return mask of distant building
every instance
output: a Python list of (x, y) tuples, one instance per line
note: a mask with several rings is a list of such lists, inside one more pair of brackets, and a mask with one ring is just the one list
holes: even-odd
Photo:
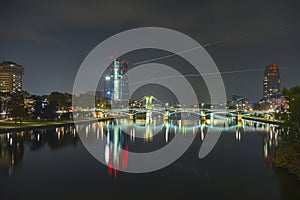
[(94, 91), (96, 92), (92, 91), (88, 91), (87, 93), (86, 91), (86, 94), (92, 96), (93, 97), (94, 95), (95, 99), (95, 101), (97, 104), (100, 100), (101, 102), (101, 99), (102, 95), (100, 91)]
[(232, 101), (227, 102), (227, 107), (230, 109), (238, 109), (245, 110), (245, 109), (247, 110), (252, 109), (253, 105), (253, 100), (251, 100), (247, 98), (241, 96), (233, 95), (232, 100)]
[(27, 109), (28, 114), (31, 115), (31, 114), (34, 110), (35, 105), (36, 101), (37, 100), (31, 97), (26, 97), (28, 98), (24, 98), (24, 102), (25, 106)]
[(263, 98), (267, 98), (267, 99), (274, 95), (279, 95), (281, 92), (281, 82), (280, 78), (279, 69), (277, 65), (276, 64), (272, 64), (268, 66), (267, 66), (265, 70), (263, 84)]
[(14, 92), (21, 92), (22, 90), (22, 79), (24, 72), (24, 68), (20, 65), (17, 64), (13, 62), (7, 61), (2, 61), (4, 62), (0, 63), (0, 93), (5, 95), (9, 95), (13, 93)]
[(268, 98), (262, 98), (259, 102), (261, 111), (262, 110), (270, 110), (274, 111), (283, 109), (284, 110), (288, 109), (289, 107), (289, 106), (286, 100), (283, 95), (279, 94), (275, 94), (277, 95), (273, 95)]
[(142, 106), (142, 102), (137, 100), (132, 100), (129, 102), (129, 106), (132, 108), (141, 108)]
[(289, 107), (289, 106), (286, 100), (283, 95), (279, 94), (278, 95), (274, 95), (269, 98), (269, 102), (271, 103), (273, 109), (275, 110), (283, 108), (284, 109), (288, 109)]

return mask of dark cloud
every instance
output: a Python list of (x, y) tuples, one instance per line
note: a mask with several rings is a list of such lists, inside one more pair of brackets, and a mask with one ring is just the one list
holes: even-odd
[[(127, 1), (122, 0), (114, 1), (109, 0), (101, 1), (61, 1), (57, 0), (49, 1), (30, 0), (26, 1), (2, 1), (2, 8), (0, 14), (0, 24), (2, 28), (0, 32), (0, 60), (13, 60), (25, 66), (24, 88), (34, 93), (48, 93), (53, 90), (64, 91), (71, 91), (76, 72), (82, 61), (91, 49), (106, 38), (121, 31), (142, 26), (159, 26), (178, 30), (194, 38), (201, 44), (205, 44), (219, 40), (224, 42), (214, 43), (206, 48), (222, 71), (263, 67), (270, 63), (277, 63), (282, 71), (283, 85), (290, 86), (300, 83), (296, 75), (299, 74), (299, 57), (296, 52), (300, 52), (299, 25), (300, 16), (299, 12), (300, 2), (295, 0), (279, 1), (211, 1), (207, 0), (191, 1), (161, 1), (157, 0), (151, 1), (143, 1), (139, 0)], [(257, 99), (261, 97), (262, 89), (261, 84), (262, 72), (252, 72), (250, 73), (231, 74), (224, 75), (228, 96), (238, 94)]]

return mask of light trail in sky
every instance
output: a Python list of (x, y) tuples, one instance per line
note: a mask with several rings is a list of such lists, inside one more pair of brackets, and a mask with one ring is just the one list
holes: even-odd
[[(182, 75), (164, 76), (158, 77), (151, 79), (149, 79), (137, 82), (133, 82), (133, 84), (140, 84), (150, 82), (152, 82), (165, 79), (172, 78), (180, 78), (195, 77), (210, 76), (217, 75), (234, 74), (239, 73), (254, 72), (261, 71), (265, 71), (265, 70), (264, 66), (263, 68), (256, 68), (252, 69), (238, 70), (229, 71), (217, 72), (206, 73), (200, 74), (192, 74)], [(280, 70), (282, 70), (291, 69), (295, 67), (285, 67)], [(128, 75), (127, 73), (122, 77), (126, 77)]]
[(243, 39), (246, 38), (264, 34), (276, 31), (281, 30), (292, 27), (292, 26), (299, 25), (300, 23), (292, 23), (294, 24), (290, 24), (281, 26), (263, 31), (246, 34), (240, 35), (242, 36), (229, 37), (224, 39), (212, 41), (213, 42), (206, 43), (201, 46), (197, 46), (180, 52), (174, 53), (172, 53), (168, 55), (155, 58), (139, 62), (133, 64), (133, 66), (139, 65), (155, 61), (167, 58), (174, 56), (179, 55), (205, 47), (213, 46), (213, 45), (225, 43), (230, 41)]
[(246, 73), (244, 72), (246, 72), (264, 71), (266, 69), (262, 68), (257, 68), (253, 69), (239, 70), (229, 71), (219, 72), (215, 72), (200, 74), (193, 74), (183, 75), (165, 76), (159, 77), (151, 79), (144, 80), (142, 81), (132, 83), (134, 84), (140, 84), (150, 82), (156, 81), (164, 79), (175, 78), (179, 78), (196, 77), (209, 76), (225, 74)]

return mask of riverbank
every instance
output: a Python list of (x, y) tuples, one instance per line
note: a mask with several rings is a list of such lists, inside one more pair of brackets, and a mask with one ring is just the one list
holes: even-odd
[(300, 140), (292, 140), (294, 141), (283, 140), (279, 145), (274, 151), (273, 157), (272, 160), (275, 167), (281, 169), (286, 170), (290, 173), (296, 175), (299, 179), (300, 181)]
[(243, 116), (242, 118), (247, 120), (251, 120), (259, 122), (274, 124), (280, 125), (281, 124), (285, 121), (281, 120), (277, 120), (273, 119), (262, 118), (250, 116)]
[[(17, 123), (16, 125), (14, 121), (1, 120), (3, 121), (0, 121), (0, 133), (7, 132), (7, 131), (16, 130), (16, 131), (21, 130), (27, 129), (38, 128), (48, 127), (55, 126), (70, 125), (74, 124), (74, 121), (72, 120), (51, 120), (43, 121), (29, 120), (25, 120), (21, 123), (23, 124)], [(85, 122), (89, 122), (92, 121), (91, 119), (88, 119), (84, 120), (79, 121), (83, 123)]]
[[(66, 120), (60, 119), (62, 120), (49, 120), (45, 121), (31, 120), (25, 120), (21, 123), (23, 124), (17, 123), (16, 125), (14, 121), (2, 120), (0, 120), (0, 133), (2, 133), (13, 130), (19, 131), (20, 130), (28, 129), (41, 128), (54, 126), (73, 125), (74, 125), (74, 120)], [(116, 119), (117, 118), (121, 118), (124, 116), (120, 116), (118, 117), (111, 117), (101, 118), (95, 119), (97, 118), (92, 118), (86, 119), (76, 120), (76, 123), (87, 123), (103, 121)]]

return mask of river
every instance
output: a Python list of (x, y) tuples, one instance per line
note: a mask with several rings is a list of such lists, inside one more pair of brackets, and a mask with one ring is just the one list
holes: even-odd
[[(125, 119), (114, 120), (90, 124), (44, 128), (0, 134), (0, 195), (2, 200), (27, 199), (155, 199), (260, 199), (300, 199), (300, 181), (295, 177), (285, 172), (273, 168), (271, 161), (272, 151), (280, 141), (280, 132), (273, 126), (266, 124), (249, 121), (242, 121), (240, 125), (225, 124), (218, 126), (208, 125), (186, 126), (176, 120), (163, 124), (155, 124), (158, 131), (154, 133), (156, 129), (149, 130), (143, 121), (130, 122)], [(177, 160), (163, 169), (147, 173), (127, 173), (119, 170), (127, 167), (131, 161), (127, 151), (142, 152), (147, 152), (162, 148), (174, 139), (176, 135), (195, 136), (193, 142), (186, 152)], [(100, 155), (106, 156), (107, 165), (102, 164), (89, 153), (83, 144), (84, 137), (90, 140), (109, 140), (107, 152), (104, 148)], [(221, 129), (222, 133), (216, 145), (205, 158), (199, 159), (198, 152), (207, 134), (212, 134), (216, 129)], [(84, 130), (85, 135), (80, 138), (77, 130)], [(136, 138), (135, 135), (139, 132), (144, 134), (144, 138)]]

